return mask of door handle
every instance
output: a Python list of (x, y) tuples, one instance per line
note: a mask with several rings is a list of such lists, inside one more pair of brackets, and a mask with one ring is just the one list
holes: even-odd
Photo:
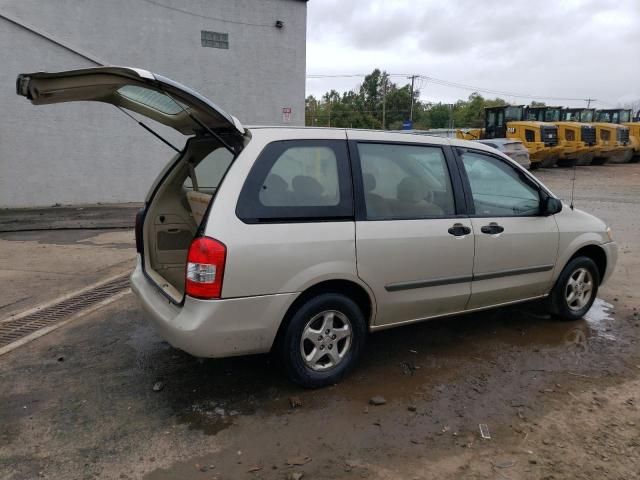
[(481, 228), (481, 232), (487, 234), (498, 234), (503, 232), (505, 228), (499, 225), (495, 222), (491, 222), (489, 225), (483, 226)]
[(452, 235), (457, 237), (467, 235), (471, 233), (471, 229), (468, 227), (460, 223), (455, 223), (453, 226), (448, 229), (448, 233)]

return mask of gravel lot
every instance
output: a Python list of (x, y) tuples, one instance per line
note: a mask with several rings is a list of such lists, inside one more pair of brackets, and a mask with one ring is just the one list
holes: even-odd
[[(360, 366), (342, 384), (318, 391), (304, 391), (286, 382), (268, 356), (200, 361), (170, 347), (152, 331), (132, 294), (0, 357), (0, 479), (129, 479), (288, 479), (366, 478), (379, 479), (636, 479), (640, 468), (640, 255), (640, 163), (577, 168), (575, 206), (598, 215), (611, 225), (621, 252), (616, 272), (586, 319), (573, 323), (557, 322), (541, 314), (536, 304), (434, 321), (373, 334)], [(0, 234), (3, 285), (1, 317), (48, 298), (48, 289), (79, 288), (77, 278), (73, 284), (64, 255), (71, 256), (84, 274), (84, 284), (96, 279), (98, 267), (111, 274), (129, 266), (133, 253), (131, 232), (104, 232), (71, 230)], [(554, 191), (565, 198), (570, 194), (572, 170), (555, 169), (534, 172)], [(44, 251), (25, 268), (20, 256), (30, 257), (37, 247)], [(486, 424), (491, 439), (480, 437), (479, 424)], [(385, 402), (377, 406), (368, 404), (373, 396), (382, 396)]]

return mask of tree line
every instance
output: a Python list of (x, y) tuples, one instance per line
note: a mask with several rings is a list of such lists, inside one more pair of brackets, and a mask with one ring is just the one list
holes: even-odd
[(371, 73), (366, 75), (361, 85), (356, 89), (340, 93), (333, 89), (318, 98), (311, 95), (306, 98), (305, 107), (305, 122), (307, 126), (326, 126), (348, 128), (367, 128), (397, 130), (402, 128), (403, 121), (409, 119), (412, 114), (414, 129), (469, 127), (484, 127), (484, 107), (507, 105), (506, 101), (500, 98), (487, 99), (475, 91), (465, 100), (460, 99), (453, 104), (423, 102), (419, 98), (420, 91), (413, 90), (413, 109), (411, 105), (411, 85), (399, 86), (390, 80), (386, 72), (376, 69)]

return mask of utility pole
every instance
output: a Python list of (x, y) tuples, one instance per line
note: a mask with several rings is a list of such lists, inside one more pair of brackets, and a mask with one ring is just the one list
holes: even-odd
[(388, 79), (384, 78), (383, 85), (383, 95), (382, 116), (382, 130), (386, 130), (386, 96), (387, 80)]
[(587, 104), (587, 108), (591, 107), (590, 106), (590, 104), (592, 101), (596, 101), (596, 99), (588, 98), (587, 100), (586, 98)]
[(408, 77), (407, 78), (411, 80), (411, 95), (410, 116), (410, 121), (414, 120), (413, 119), (413, 114), (414, 94), (414, 85), (415, 79), (419, 77), (420, 76), (415, 74)]

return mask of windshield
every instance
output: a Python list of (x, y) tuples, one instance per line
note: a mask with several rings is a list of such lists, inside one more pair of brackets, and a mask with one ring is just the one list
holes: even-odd
[(522, 120), (523, 115), (522, 110), (524, 109), (520, 106), (509, 106), (505, 108), (505, 120), (508, 121), (518, 121)]
[(528, 109), (527, 111), (526, 120), (533, 121), (538, 121), (539, 119), (539, 115), (541, 111), (537, 109)]
[(631, 112), (628, 110), (624, 110), (620, 112), (620, 122), (630, 122), (631, 120)]
[[(605, 111), (601, 111), (597, 113), (597, 119), (599, 122), (612, 123), (618, 123), (616, 122), (617, 118), (617, 115), (612, 114), (611, 112)], [(614, 116), (616, 117), (614, 120)]]
[(545, 113), (544, 117), (544, 121), (547, 122), (556, 122), (560, 120), (560, 109), (548, 109)]
[(594, 112), (591, 110), (584, 110), (586, 111), (582, 111), (580, 117), (580, 121), (585, 122), (592, 122), (593, 120), (593, 116)]

